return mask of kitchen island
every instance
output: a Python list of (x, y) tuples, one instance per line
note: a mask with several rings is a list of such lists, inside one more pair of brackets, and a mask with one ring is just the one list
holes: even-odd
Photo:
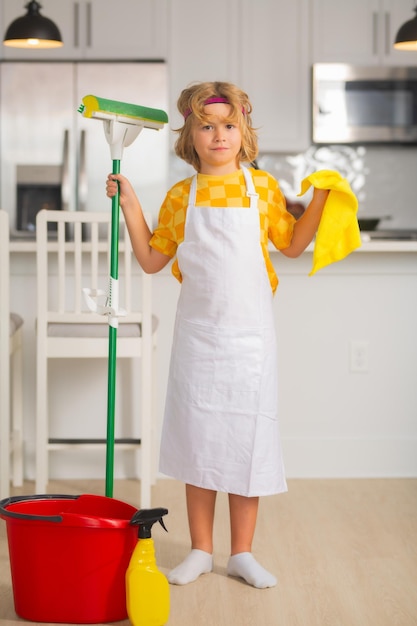
[[(415, 383), (417, 368), (417, 241), (368, 241), (346, 259), (321, 270), (312, 277), (308, 276), (312, 263), (312, 245), (298, 259), (288, 259), (276, 251), (270, 253), (280, 281), (274, 304), (277, 323), (279, 358), (280, 425), (288, 476), (294, 477), (395, 476), (417, 476), (417, 387)], [(57, 360), (50, 372), (50, 400), (54, 426), (61, 436), (81, 436), (86, 431), (102, 437), (105, 431), (107, 366), (104, 360)], [(35, 366), (36, 270), (35, 241), (16, 241), (11, 242), (11, 300), (13, 309), (24, 317), (24, 409), (26, 476), (34, 478), (35, 404)], [(167, 268), (153, 277), (153, 309), (159, 319), (155, 390), (155, 435), (157, 441), (162, 417), (176, 304), (180, 287)], [(104, 477), (104, 461), (101, 453), (70, 452), (51, 453), (51, 473), (56, 478), (86, 477), (100, 478)], [(138, 465), (130, 452), (116, 453), (115, 477), (134, 476)], [(129, 371), (122, 370), (119, 377), (119, 408), (129, 403), (127, 397), (130, 392)]]

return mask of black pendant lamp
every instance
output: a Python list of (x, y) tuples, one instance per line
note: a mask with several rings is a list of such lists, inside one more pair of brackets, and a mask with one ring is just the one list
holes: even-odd
[(53, 21), (39, 14), (39, 10), (42, 6), (35, 0), (31, 0), (25, 7), (27, 10), (27, 14), (16, 19), (10, 24), (6, 32), (3, 43), (6, 46), (21, 48), (55, 48), (63, 46), (63, 43), (60, 31)]
[(400, 28), (397, 33), (394, 44), (394, 48), (401, 50), (412, 51), (417, 52), (417, 5), (414, 11), (416, 12), (416, 16), (412, 19), (404, 23)]

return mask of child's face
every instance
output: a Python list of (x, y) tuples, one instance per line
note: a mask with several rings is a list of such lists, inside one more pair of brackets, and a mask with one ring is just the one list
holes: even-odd
[(229, 121), (231, 110), (230, 104), (222, 103), (214, 103), (205, 106), (205, 111), (207, 118), (203, 123), (199, 120), (195, 120), (193, 130), (193, 137), (194, 147), (200, 159), (200, 173), (220, 175), (232, 173), (239, 168), (239, 161), (238, 157), (241, 147), (241, 132), (238, 125)]

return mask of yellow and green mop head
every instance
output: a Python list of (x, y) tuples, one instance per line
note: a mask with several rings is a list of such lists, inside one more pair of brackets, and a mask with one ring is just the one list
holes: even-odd
[(84, 117), (105, 120), (114, 119), (122, 123), (137, 125), (158, 130), (162, 128), (168, 121), (168, 116), (164, 111), (157, 109), (102, 98), (92, 95), (87, 95), (82, 99), (82, 103), (78, 110)]
[(168, 122), (168, 117), (166, 113), (161, 110), (103, 98), (92, 95), (88, 95), (83, 98), (78, 110), (84, 117), (103, 121), (105, 136), (111, 149), (111, 155), (113, 160), (121, 160), (123, 152), (123, 148), (129, 146), (134, 140), (143, 128), (159, 130)]

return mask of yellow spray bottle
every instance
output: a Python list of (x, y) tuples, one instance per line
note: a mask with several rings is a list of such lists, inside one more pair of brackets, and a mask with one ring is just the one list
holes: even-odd
[(152, 537), (152, 527), (155, 522), (159, 522), (166, 531), (162, 516), (167, 514), (168, 510), (164, 508), (138, 510), (129, 523), (138, 525), (138, 542), (133, 552), (126, 574), (126, 597), (128, 617), (133, 626), (163, 626), (168, 622), (170, 607), (170, 596), (168, 580), (157, 567), (155, 556), (154, 543)]

